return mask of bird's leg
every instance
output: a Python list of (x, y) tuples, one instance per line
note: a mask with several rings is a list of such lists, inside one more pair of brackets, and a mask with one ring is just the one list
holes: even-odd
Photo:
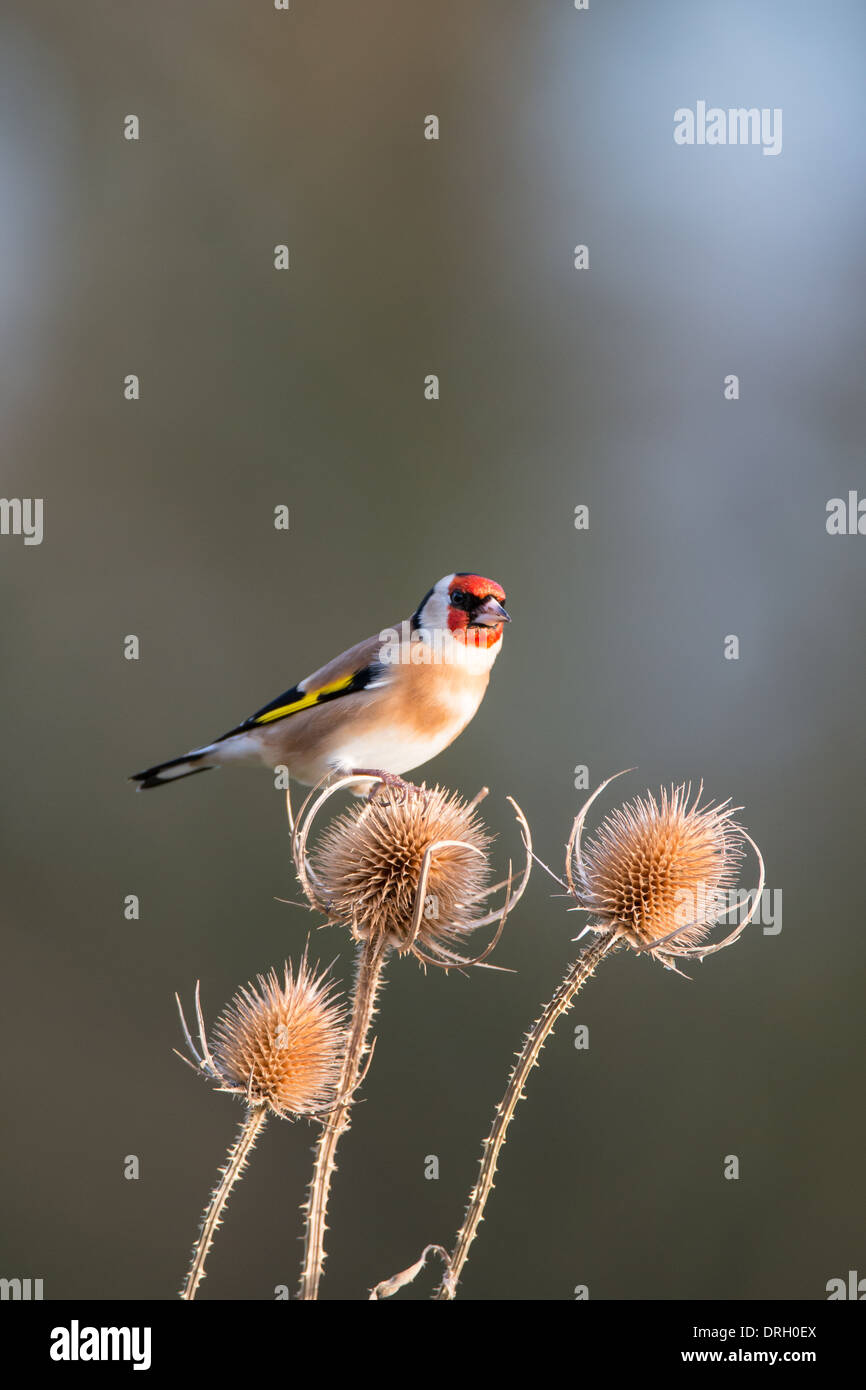
[(355, 768), (352, 771), (351, 776), (367, 776), (377, 779), (366, 799), (371, 803), (382, 785), (403, 788), (408, 792), (413, 786), (397, 775), (378, 769)]

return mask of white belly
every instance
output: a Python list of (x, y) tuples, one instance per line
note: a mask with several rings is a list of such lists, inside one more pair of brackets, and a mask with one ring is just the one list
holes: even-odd
[[(396, 730), (386, 728), (376, 731), (368, 731), (355, 737), (351, 742), (333, 750), (330, 755), (332, 766), (338, 766), (342, 771), (357, 768), (373, 769), (399, 774), (409, 771), (421, 765), (439, 753), (452, 740), (453, 730), (449, 729), (436, 738), (429, 734), (409, 736)], [(326, 768), (318, 775), (325, 775)]]

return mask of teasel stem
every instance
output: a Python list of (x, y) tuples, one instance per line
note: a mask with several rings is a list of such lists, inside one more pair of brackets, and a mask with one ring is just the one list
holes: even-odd
[(220, 1172), (220, 1179), (205, 1210), (198, 1239), (194, 1248), (193, 1257), (188, 1276), (180, 1297), (185, 1300), (194, 1300), (199, 1285), (205, 1274), (205, 1262), (232, 1189), (242, 1174), (254, 1145), (267, 1119), (267, 1106), (257, 1105), (248, 1109), (236, 1140), (229, 1150), (226, 1161)]
[(618, 933), (609, 931), (580, 953), (527, 1035), (523, 1047), (511, 1072), (505, 1092), (496, 1110), (490, 1133), (484, 1141), (478, 1179), (470, 1194), (463, 1225), (459, 1232), (447, 1271), (433, 1297), (438, 1300), (454, 1300), (457, 1286), (484, 1213), (486, 1203), (493, 1188), (499, 1153), (505, 1142), (508, 1128), (532, 1069), (537, 1063), (539, 1055), (560, 1016), (568, 1011), (582, 986), (593, 974), (602, 960), (622, 943)]
[(315, 1162), (307, 1200), (302, 1207), (306, 1217), (304, 1259), (298, 1297), (305, 1300), (316, 1300), (325, 1257), (324, 1238), (331, 1181), (336, 1167), (335, 1156), (340, 1138), (349, 1128), (354, 1095), (360, 1080), (364, 1059), (369, 1049), (369, 1036), (388, 945), (380, 938), (372, 937), (359, 943), (357, 972), (347, 1042), (337, 1093), (338, 1099), (327, 1115), (315, 1151)]

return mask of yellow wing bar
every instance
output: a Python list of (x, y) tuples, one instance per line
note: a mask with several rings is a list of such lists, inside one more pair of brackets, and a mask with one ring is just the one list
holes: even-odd
[(266, 724), (311, 707), (322, 701), (358, 688), (358, 672), (310, 691), (298, 692), (298, 697), (276, 707), (267, 709), (254, 718), (252, 722), (256, 725)]

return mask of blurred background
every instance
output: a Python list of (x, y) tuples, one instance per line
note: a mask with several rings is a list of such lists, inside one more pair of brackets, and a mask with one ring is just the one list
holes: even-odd
[[(44, 543), (0, 538), (3, 591), (5, 1080), (2, 1275), (44, 1278), (45, 1298), (171, 1298), (181, 1282), (202, 1207), (243, 1112), (183, 1067), (173, 997), (200, 980), (209, 1019), (246, 980), (300, 952), (315, 919), (276, 899), (296, 897), (281, 797), (265, 769), (237, 769), (136, 797), (125, 776), (217, 735), (352, 642), (408, 614), (441, 574), (470, 569), (502, 582), (513, 619), (480, 716), (423, 775), (471, 795), (484, 783), (502, 862), (518, 845), (504, 796), (521, 801), (543, 858), (556, 864), (578, 805), (574, 767), (588, 765), (591, 784), (634, 765), (605, 804), (672, 781), (704, 779), (708, 796), (740, 803), (785, 906), (780, 934), (758, 928), (683, 979), (624, 952), (605, 964), (551, 1041), (516, 1119), (462, 1291), (470, 1299), (569, 1299), (581, 1283), (598, 1299), (824, 1299), (827, 1280), (866, 1266), (863, 1190), (863, 1011), (864, 538), (827, 535), (826, 501), (866, 485), (863, 465), (865, 11), (850, 3), (599, 4), (580, 14), (569, 0), (295, 1), (287, 14), (237, 0), (5, 2), (0, 23), (0, 416), (4, 497), (44, 497)], [(408, 959), (390, 964), (373, 1066), (334, 1180), (325, 1298), (355, 1298), (416, 1258), (425, 1242), (452, 1243), (514, 1049), (574, 954), (575, 918), (539, 870), (495, 955), (514, 974), (424, 975)], [(202, 1298), (266, 1299), (296, 1280), (313, 1129), (274, 1123), (262, 1139), (211, 1255)], [(698, 102), (783, 109), (783, 152), (674, 145), (673, 111)], [(312, 953), (351, 978), (351, 943), (334, 928), (313, 934)], [(141, 400), (124, 400), (126, 374), (140, 375)], [(740, 376), (740, 401), (723, 399), (726, 374)], [(274, 270), (276, 244), (290, 246), (291, 270)], [(573, 270), (575, 244), (589, 246), (590, 270)], [(291, 507), (290, 532), (273, 529), (277, 505)], [(439, 142), (423, 139), (425, 115), (440, 117)], [(140, 896), (140, 920), (124, 920), (125, 895)], [(433, 1270), (400, 1297), (428, 1297)], [(140, 117), (140, 140), (122, 138), (127, 114)], [(424, 400), (427, 374), (440, 376), (441, 399)], [(575, 1025), (589, 1026), (589, 1051), (574, 1049)], [(124, 660), (126, 635), (140, 638), (140, 660)], [(739, 1181), (722, 1177), (729, 1154), (740, 1157)], [(139, 1157), (139, 1180), (124, 1179), (126, 1155)]]

